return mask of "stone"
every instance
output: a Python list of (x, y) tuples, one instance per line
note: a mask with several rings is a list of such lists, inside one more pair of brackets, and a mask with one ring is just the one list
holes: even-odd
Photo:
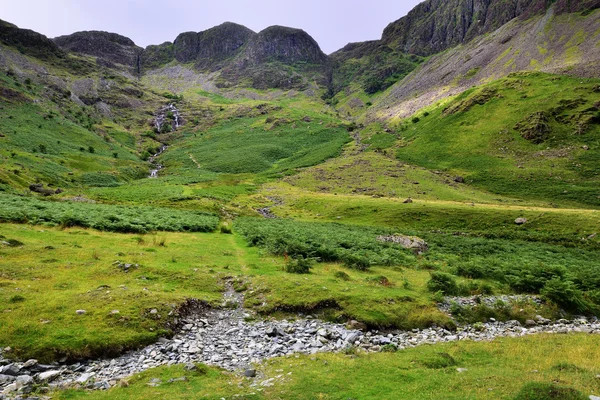
[(52, 371), (48, 371), (40, 373), (37, 377), (38, 380), (43, 382), (44, 381), (51, 381), (53, 380), (61, 374), (61, 372), (57, 370), (50, 370)]
[(515, 220), (515, 224), (518, 225), (523, 225), (527, 223), (529, 221), (525, 218), (518, 218)]
[(347, 328), (351, 330), (365, 330), (367, 329), (366, 325), (362, 323), (355, 320), (350, 320), (346, 325)]
[(30, 359), (23, 364), (22, 368), (27, 369), (31, 368), (32, 367), (37, 365), (38, 363), (38, 361), (34, 359)]
[(459, 373), (463, 373), (468, 371), (468, 369), (464, 368), (458, 368), (455, 370)]
[(21, 369), (20, 367), (15, 364), (10, 364), (2, 368), (2, 374), (11, 376), (15, 377), (18, 376)]
[(428, 245), (425, 240), (422, 239), (415, 236), (395, 235), (389, 236), (378, 236), (377, 239), (378, 241), (386, 243), (394, 243), (399, 245), (407, 249), (412, 250), (418, 254), (422, 254), (428, 251)]
[(15, 379), (15, 377), (13, 376), (8, 375), (0, 374), (0, 385), (13, 382)]
[(244, 372), (244, 376), (250, 378), (256, 377), (256, 370), (252, 369), (246, 369)]
[(193, 371), (197, 370), (197, 365), (191, 362), (187, 362), (189, 363), (185, 363), (184, 368), (185, 370), (189, 371)]
[(92, 373), (85, 373), (81, 375), (75, 381), (76, 383), (83, 384), (90, 380), (96, 374)]
[(33, 383), (34, 381), (33, 377), (32, 377), (28, 375), (21, 375), (16, 378), (15, 382), (19, 388), (21, 388), (29, 385)]
[(81, 315), (82, 315), (86, 314), (86, 310), (76, 310), (76, 314)]
[(413, 199), (412, 198), (407, 198), (403, 203), (405, 204), (409, 204), (413, 203)]
[(276, 326), (272, 327), (271, 327), (266, 330), (266, 335), (270, 337), (284, 336), (285, 333), (283, 331), (280, 327)]
[(525, 321), (525, 325), (531, 327), (536, 326), (538, 325), (536, 321), (529, 319)]
[(590, 400), (600, 400), (600, 397), (599, 396), (591, 395), (589, 397)]
[(461, 176), (458, 176), (454, 178), (454, 181), (457, 183), (465, 183), (465, 179)]

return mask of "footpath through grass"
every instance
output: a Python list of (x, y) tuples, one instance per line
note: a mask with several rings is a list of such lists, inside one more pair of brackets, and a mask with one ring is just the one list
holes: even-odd
[[(600, 381), (596, 378), (600, 370), (596, 361), (600, 358), (600, 336), (580, 335), (546, 335), (515, 339), (500, 339), (493, 342), (459, 342), (420, 347), (393, 353), (361, 354), (321, 354), (313, 356), (293, 356), (274, 359), (259, 366), (259, 378), (253, 380), (212, 368), (201, 367), (198, 372), (184, 371), (182, 367), (161, 368), (145, 372), (130, 379), (128, 387), (113, 389), (107, 392), (68, 391), (54, 394), (60, 399), (141, 399), (154, 398), (187, 399), (203, 398), (210, 399), (320, 399), (343, 400), (352, 399), (463, 400), (468, 399), (545, 400), (560, 399), (586, 400), (591, 394), (600, 395)], [(264, 387), (252, 385), (272, 378), (273, 387)], [(149, 380), (159, 378), (162, 383), (159, 387), (148, 387)], [(185, 381), (167, 382), (185, 376)]]

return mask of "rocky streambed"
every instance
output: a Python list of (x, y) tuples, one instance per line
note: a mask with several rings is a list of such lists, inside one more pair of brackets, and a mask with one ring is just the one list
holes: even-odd
[(462, 340), (487, 341), (502, 337), (519, 337), (541, 333), (563, 333), (580, 332), (600, 335), (600, 321), (596, 319), (579, 318), (572, 321), (560, 320), (552, 322), (540, 317), (532, 325), (523, 326), (517, 321), (499, 322), (495, 321), (471, 326), (461, 326), (455, 331), (438, 328), (395, 332), (362, 331), (351, 327), (361, 325), (354, 321), (348, 325), (330, 323), (308, 317), (292, 321), (247, 321), (251, 317), (239, 305), (241, 299), (231, 291), (226, 296), (226, 304), (238, 304), (237, 308), (213, 309), (190, 315), (180, 321), (182, 327), (172, 339), (161, 339), (156, 343), (137, 351), (133, 351), (114, 359), (88, 361), (72, 365), (40, 365), (34, 359), (23, 363), (12, 363), (0, 357), (0, 390), (5, 396), (24, 395), (35, 385), (51, 388), (81, 387), (104, 390), (139, 372), (162, 365), (184, 364), (191, 369), (199, 362), (244, 374), (250, 378), (256, 375), (251, 365), (270, 358), (298, 353), (309, 354), (324, 352), (339, 352), (351, 347), (367, 352), (380, 352), (384, 346), (395, 347), (400, 350), (426, 344), (444, 343)]

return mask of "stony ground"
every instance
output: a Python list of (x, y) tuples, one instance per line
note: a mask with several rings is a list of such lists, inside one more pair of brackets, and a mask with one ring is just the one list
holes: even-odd
[[(269, 358), (298, 353), (308, 354), (345, 351), (349, 348), (369, 352), (402, 349), (428, 344), (466, 340), (483, 341), (503, 337), (517, 337), (540, 333), (560, 333), (581, 332), (600, 335), (600, 320), (581, 318), (572, 321), (560, 320), (552, 322), (539, 316), (525, 327), (516, 321), (501, 322), (491, 321), (487, 323), (460, 327), (454, 332), (441, 328), (383, 333), (376, 331), (360, 331), (361, 324), (354, 321), (347, 325), (329, 323), (308, 317), (292, 321), (250, 321), (250, 315), (241, 307), (242, 297), (231, 290), (225, 296), (224, 304), (227, 308), (209, 310), (192, 314), (182, 320), (179, 332), (172, 339), (164, 339), (141, 350), (129, 352), (118, 358), (107, 360), (95, 360), (73, 365), (41, 365), (32, 359), (24, 363), (13, 363), (0, 357), (0, 399), (9, 397), (26, 398), (34, 384), (50, 389), (76, 387), (105, 390), (136, 373), (163, 365), (185, 364), (187, 369), (195, 369), (194, 362), (217, 366), (232, 371), (236, 371), (250, 378), (256, 377), (256, 372), (251, 366)], [(272, 383), (257, 377), (255, 384), (261, 386), (268, 386)], [(463, 299), (467, 305), (473, 299)], [(490, 298), (483, 301), (498, 301)]]

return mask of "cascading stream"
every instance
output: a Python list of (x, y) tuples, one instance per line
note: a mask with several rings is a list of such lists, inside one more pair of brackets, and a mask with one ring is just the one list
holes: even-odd
[[(183, 124), (183, 120), (177, 107), (173, 104), (170, 104), (161, 108), (155, 120), (154, 125), (157, 133), (169, 133), (178, 129)], [(155, 160), (168, 149), (168, 146), (162, 145), (157, 153), (152, 155), (149, 159), (149, 163), (151, 164), (150, 178), (158, 178), (159, 171), (165, 167)]]

